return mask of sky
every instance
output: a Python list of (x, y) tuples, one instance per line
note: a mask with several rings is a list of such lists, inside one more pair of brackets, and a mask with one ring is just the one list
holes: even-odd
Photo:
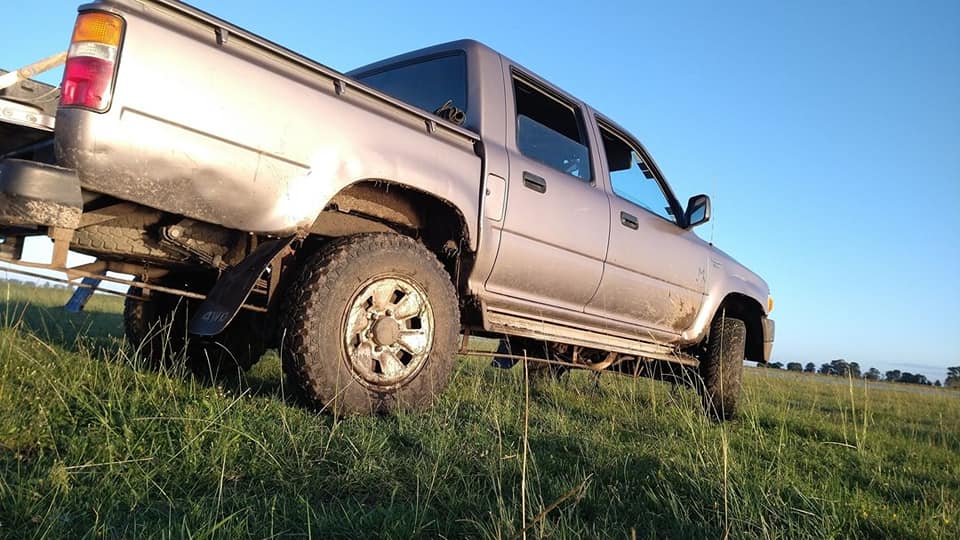
[[(932, 380), (945, 378), (946, 367), (960, 364), (960, 272), (960, 1), (661, 2), (424, 2), (195, 0), (194, 5), (340, 71), (417, 48), (461, 38), (481, 40), (603, 112), (643, 140), (681, 200), (701, 192), (712, 196), (714, 218), (697, 232), (765, 278), (776, 301), (774, 361), (823, 364), (839, 357), (869, 367), (924, 373)], [(66, 48), (78, 1), (34, 0), (4, 13), (0, 66), (10, 70)], [(45, 80), (58, 83), (60, 74), (52, 73)]]

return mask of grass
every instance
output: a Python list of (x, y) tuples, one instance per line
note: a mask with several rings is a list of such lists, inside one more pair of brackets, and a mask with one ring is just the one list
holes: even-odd
[(95, 297), (83, 315), (70, 316), (59, 310), (67, 292), (0, 284), (0, 535), (12, 538), (109, 537), (374, 537), (517, 538), (561, 538), (696, 537), (829, 538), (834, 537), (959, 538), (960, 528), (960, 395), (947, 391), (901, 392), (882, 384), (823, 384), (817, 375), (764, 376), (766, 370), (746, 369), (742, 419), (725, 425), (712, 424), (699, 413), (695, 394), (651, 381), (605, 375), (597, 388), (587, 373), (577, 373), (562, 383), (542, 383), (525, 394), (522, 369), (494, 370), (482, 359), (461, 359), (444, 397), (429, 412), (388, 417), (336, 419), (307, 410), (286, 399), (276, 356), (267, 357), (245, 376), (204, 383), (181, 372), (157, 373), (145, 369), (122, 340), (121, 302), (115, 298)]

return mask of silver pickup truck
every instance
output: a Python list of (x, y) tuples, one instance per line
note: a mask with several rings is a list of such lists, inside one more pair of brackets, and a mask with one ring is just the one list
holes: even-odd
[[(23, 266), (38, 266), (22, 260), (23, 238), (43, 234), (54, 240), (51, 261), (40, 266), (62, 270), (88, 288), (106, 279), (130, 284), (124, 316), (127, 337), (151, 363), (183, 361), (209, 369), (229, 363), (248, 368), (268, 348), (280, 349), (285, 370), (309, 402), (344, 413), (379, 412), (427, 406), (447, 384), (455, 354), (466, 349), (469, 335), (503, 339), (494, 363), (503, 367), (525, 357), (556, 373), (572, 368), (691, 380), (700, 389), (707, 413), (721, 420), (736, 415), (743, 361), (768, 362), (774, 335), (769, 289), (762, 279), (697, 236), (692, 229), (710, 219), (710, 198), (698, 194), (682, 206), (644, 146), (623, 127), (523, 66), (475, 41), (456, 41), (401, 55), (342, 74), (188, 5), (172, 0), (102, 0), (80, 7), (55, 108), (36, 101), (57, 89), (29, 88), (30, 81), (0, 93), (0, 107), (22, 110), (19, 118), (0, 116), (0, 256)], [(66, 268), (68, 249), (97, 257), (93, 264)]]

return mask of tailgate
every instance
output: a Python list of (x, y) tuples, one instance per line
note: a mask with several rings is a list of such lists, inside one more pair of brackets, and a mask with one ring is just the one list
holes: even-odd
[[(55, 115), (60, 93), (57, 87), (31, 80), (24, 80), (13, 86), (0, 90), (0, 158), (7, 156), (25, 148), (52, 141), (55, 121)], [(0, 76), (8, 72), (0, 69)]]

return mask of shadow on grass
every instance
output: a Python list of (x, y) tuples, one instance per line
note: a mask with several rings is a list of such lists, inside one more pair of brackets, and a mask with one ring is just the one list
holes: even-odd
[(217, 368), (208, 363), (205, 367), (196, 367), (190, 375), (201, 384), (209, 386), (217, 386), (237, 395), (246, 395), (264, 398), (271, 398), (280, 400), (292, 405), (305, 407), (305, 404), (299, 403), (293, 395), (292, 389), (285, 387), (286, 383), (284, 375), (280, 368), (280, 360), (278, 354), (271, 350), (266, 353), (259, 361), (246, 372), (237, 367), (229, 366)]
[[(98, 361), (123, 362), (124, 357), (131, 368), (139, 370), (152, 370), (138, 359), (137, 345), (128, 343), (125, 338), (123, 316), (118, 310), (120, 306), (99, 306), (95, 302), (80, 313), (70, 313), (64, 309), (62, 303), (68, 296), (68, 292), (58, 289), (30, 288), (22, 287), (16, 298), (0, 299), (0, 328), (13, 328), (34, 336), (39, 340), (69, 352), (85, 354)], [(194, 378), (199, 384), (207, 386), (219, 386), (238, 394), (283, 399), (278, 363), (272, 374), (255, 366), (250, 372), (242, 373), (235, 369), (223, 368), (215, 372), (211, 370), (192, 373), (186, 370), (173, 370), (165, 373), (170, 376), (181, 375)], [(118, 355), (118, 351), (125, 348), (127, 355)], [(270, 359), (270, 353), (263, 358)]]
[(41, 304), (28, 301), (0, 299), (0, 327), (17, 328), (29, 332), (44, 341), (72, 352), (88, 352), (92, 349), (110, 351), (120, 346), (123, 338), (123, 322), (122, 315), (116, 312), (102, 311), (95, 308), (76, 314), (67, 312), (62, 306)]

